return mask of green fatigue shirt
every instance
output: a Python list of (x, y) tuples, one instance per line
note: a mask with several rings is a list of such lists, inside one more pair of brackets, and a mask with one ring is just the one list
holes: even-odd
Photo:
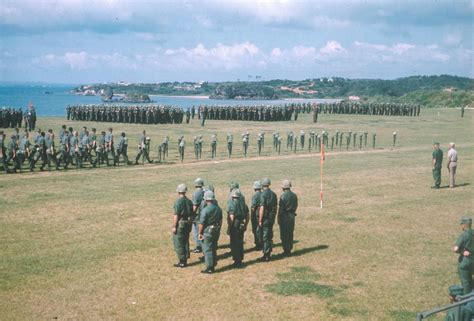
[(432, 154), (432, 158), (436, 160), (435, 168), (440, 168), (442, 167), (443, 155), (443, 151), (440, 149), (435, 149)]
[(77, 143), (78, 145), (78, 138), (75, 136), (71, 136), (69, 140), (70, 146), (70, 153), (71, 155), (75, 153), (77, 151), (75, 150)]
[(269, 218), (269, 215), (272, 215), (271, 219), (274, 219), (274, 215), (276, 214), (277, 202), (277, 197), (275, 193), (270, 189), (268, 188), (269, 189), (264, 189), (261, 193), (260, 202), (260, 206), (264, 206), (264, 218)]
[(201, 188), (196, 188), (195, 192), (193, 193), (192, 200), (192, 204), (199, 207), (203, 199), (204, 193), (203, 189)]
[(54, 142), (52, 138), (48, 135), (45, 139), (45, 143), (46, 147), (48, 153), (51, 153), (52, 149), (54, 146)]
[(260, 207), (261, 193), (262, 193), (261, 191), (257, 191), (253, 196), (251, 201), (251, 205), (252, 213), (258, 213), (258, 208)]
[[(30, 142), (28, 138), (27, 137), (23, 137), (20, 142), (19, 146), (19, 150), (26, 152), (26, 151), (30, 146)], [(0, 149), (2, 145), (0, 143)], [(1, 137), (0, 139), (1, 141)]]
[(193, 211), (192, 208), (192, 202), (186, 197), (180, 197), (175, 201), (174, 206), (174, 214), (178, 216), (178, 220), (189, 220), (192, 216)]
[(245, 218), (246, 212), (248, 212), (248, 209), (244, 201), (240, 198), (234, 198), (228, 203), (228, 207), (227, 212), (229, 213), (233, 213), (234, 216), (236, 220), (243, 221)]
[(15, 150), (17, 149), (17, 143), (15, 139), (10, 139), (9, 143), (8, 144), (8, 152), (11, 153)]
[(63, 136), (61, 140), (61, 150), (65, 151), (67, 150), (67, 146), (69, 141), (68, 136), (64, 135)]
[(282, 214), (286, 214), (290, 213), (295, 214), (296, 211), (298, 206), (298, 200), (297, 195), (290, 190), (285, 190), (281, 196), (280, 195), (279, 206), (279, 213)]
[(199, 224), (202, 224), (204, 228), (205, 228), (212, 225), (215, 226), (220, 226), (222, 221), (222, 217), (223, 217), (221, 208), (213, 202), (213, 203), (206, 206), (203, 210), (200, 216)]
[(470, 229), (465, 230), (458, 238), (455, 244), (459, 247), (459, 251), (458, 252), (460, 253), (459, 262), (462, 260), (464, 250), (466, 250), (470, 252), (472, 254), (468, 257), (473, 257), (474, 259), (474, 246), (473, 233), (472, 229), (468, 228)]

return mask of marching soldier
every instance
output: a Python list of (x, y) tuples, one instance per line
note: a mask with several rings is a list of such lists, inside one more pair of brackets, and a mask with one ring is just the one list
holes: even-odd
[(127, 153), (128, 145), (128, 136), (127, 138), (125, 132), (122, 132), (118, 143), (116, 149), (115, 157), (116, 157), (115, 163), (118, 165), (119, 164), (119, 160), (121, 155), (123, 156), (124, 162), (126, 165), (130, 165), (130, 164)]
[(3, 167), (8, 168), (8, 164), (10, 160), (12, 160), (14, 165), (14, 166), (13, 170), (16, 174), (17, 170), (21, 170), (18, 155), (17, 157), (18, 146), (17, 139), (16, 135), (13, 134), (11, 137), (9, 142), (7, 146), (7, 156), (5, 162), (3, 163), (7, 165)]
[(259, 218), (258, 222), (259, 228), (262, 232), (263, 250), (263, 256), (260, 260), (268, 263), (271, 259), (271, 255), (273, 244), (273, 227), (275, 219), (277, 207), (277, 199), (276, 195), (270, 188), (271, 182), (269, 178), (264, 178), (261, 182), (263, 190), (261, 194), (260, 203), (259, 214)]
[(473, 280), (474, 266), (474, 238), (473, 232), (471, 228), (472, 224), (472, 219), (469, 217), (463, 217), (460, 222), (462, 229), (463, 233), (459, 236), (453, 248), (454, 252), (459, 254), (458, 263), (458, 271), (461, 283), (463, 287), (463, 295), (469, 294), (473, 290), (474, 286)]
[(210, 274), (214, 272), (217, 264), (217, 251), (218, 241), (220, 234), (220, 229), (222, 225), (222, 219), (223, 217), (221, 208), (217, 204), (214, 193), (213, 191), (207, 191), (204, 195), (204, 200), (206, 204), (201, 213), (198, 226), (199, 230), (198, 237), (202, 244), (204, 255), (204, 259), (206, 266), (205, 270), (200, 272)]
[(228, 209), (228, 224), (230, 232), (230, 241), (231, 251), (234, 262), (233, 267), (241, 267), (244, 256), (244, 234), (246, 230), (248, 223), (248, 215), (249, 213), (248, 208), (245, 203), (241, 198), (241, 193), (239, 189), (234, 189), (231, 194), (232, 200), (229, 204)]
[(285, 256), (290, 256), (293, 245), (293, 239), (295, 222), (296, 212), (298, 205), (298, 199), (295, 193), (290, 190), (292, 186), (290, 180), (283, 180), (282, 185), (283, 194), (280, 197), (279, 201), (278, 218), (278, 222), (280, 229), (280, 236)]
[(193, 206), (191, 201), (186, 196), (187, 188), (185, 184), (179, 184), (177, 187), (176, 192), (178, 192), (178, 199), (175, 201), (173, 209), (174, 209), (172, 226), (173, 242), (174, 246), (179, 262), (173, 265), (176, 267), (181, 268), (186, 267), (189, 253), (189, 235), (191, 231), (193, 211), (192, 208)]
[(113, 165), (116, 166), (116, 160), (114, 147), (113, 134), (113, 130), (114, 129), (110, 128), (109, 129), (105, 136), (105, 147), (106, 145), (105, 153), (105, 157), (107, 165), (108, 166), (110, 166), (109, 159), (109, 153), (111, 154), (113, 161)]

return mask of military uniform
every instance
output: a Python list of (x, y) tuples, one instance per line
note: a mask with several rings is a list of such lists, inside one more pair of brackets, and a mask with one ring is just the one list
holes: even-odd
[(194, 192), (192, 197), (193, 213), (194, 214), (193, 221), (193, 236), (196, 246), (193, 253), (198, 253), (202, 252), (202, 246), (201, 242), (198, 237), (198, 224), (200, 217), (201, 204), (203, 200), (204, 194), (203, 188), (204, 182), (201, 178), (197, 178), (194, 182), (195, 188), (196, 188)]
[[(466, 224), (467, 227), (463, 228), (463, 233), (457, 238), (455, 245), (459, 254), (458, 263), (458, 271), (462, 286), (464, 290), (463, 293), (465, 295), (469, 293), (473, 290), (474, 286), (473, 280), (474, 266), (474, 237), (472, 229), (471, 230), (472, 219), (466, 217), (461, 219), (461, 224)], [(464, 255), (466, 250), (470, 255)]]
[(220, 233), (220, 229), (222, 225), (222, 211), (215, 201), (215, 197), (213, 191), (207, 191), (204, 196), (204, 201), (211, 201), (213, 202), (204, 207), (201, 213), (199, 221), (199, 230), (202, 231), (202, 244), (206, 269), (201, 272), (210, 273), (214, 272), (215, 267), (217, 264), (217, 250)]
[(240, 190), (237, 189), (232, 192), (232, 199), (229, 205), (227, 210), (228, 214), (228, 219), (230, 235), (230, 241), (231, 251), (232, 257), (234, 261), (234, 266), (238, 266), (242, 263), (244, 256), (244, 234), (246, 227), (248, 223), (248, 208), (245, 203), (241, 196)]
[(179, 260), (179, 263), (175, 264), (176, 267), (185, 267), (187, 263), (187, 259), (189, 254), (189, 235), (191, 231), (193, 211), (193, 206), (191, 201), (185, 195), (187, 189), (184, 184), (179, 184), (177, 190), (180, 195), (174, 204), (173, 211), (174, 209), (173, 232), (173, 242), (175, 250)]
[(259, 219), (259, 226), (262, 231), (263, 250), (263, 254), (262, 261), (269, 261), (272, 250), (273, 244), (273, 227), (275, 219), (277, 207), (277, 197), (275, 193), (271, 190), (269, 186), (271, 182), (268, 178), (264, 178), (261, 182), (263, 187), (260, 200)]
[(290, 190), (291, 186), (291, 182), (287, 180), (284, 180), (282, 185), (283, 193), (280, 197), (279, 201), (278, 218), (278, 222), (280, 229), (280, 236), (285, 255), (290, 255), (293, 247), (293, 239), (295, 222), (296, 212), (298, 205), (298, 200), (297, 195)]
[(253, 186), (255, 193), (252, 198), (251, 203), (251, 215), (252, 232), (254, 236), (255, 250), (262, 250), (262, 237), (260, 229), (259, 230), (258, 219), (261, 196), (261, 189), (262, 187), (260, 181), (256, 181)]
[(439, 143), (435, 143), (436, 147), (432, 154), (433, 164), (432, 170), (434, 181), (434, 185), (432, 188), (438, 189), (440, 187), (441, 181), (441, 172), (443, 157), (443, 153), (441, 149), (439, 147)]
[(230, 158), (232, 155), (233, 139), (233, 135), (230, 133), (228, 133), (227, 136), (227, 141), (228, 157)]

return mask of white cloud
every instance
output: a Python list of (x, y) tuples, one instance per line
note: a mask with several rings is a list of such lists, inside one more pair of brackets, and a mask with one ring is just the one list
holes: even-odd
[(413, 49), (417, 46), (411, 44), (403, 43), (398, 43), (394, 45), (389, 49), (389, 50), (395, 54), (400, 55), (401, 55), (412, 49)]
[(333, 40), (327, 42), (326, 45), (319, 49), (320, 53), (327, 55), (338, 54), (342, 54), (347, 52), (347, 50), (338, 42)]
[(462, 42), (463, 38), (463, 36), (461, 32), (452, 32), (445, 34), (445, 36), (443, 38), (443, 43), (449, 46), (454, 46), (458, 45)]
[(317, 27), (334, 28), (344, 28), (349, 26), (351, 21), (347, 20), (342, 20), (334, 18), (326, 17), (328, 16), (316, 15), (312, 20), (312, 24)]

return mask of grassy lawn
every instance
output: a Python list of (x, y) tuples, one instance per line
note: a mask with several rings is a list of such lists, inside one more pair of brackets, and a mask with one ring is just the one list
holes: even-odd
[[(300, 115), (298, 122), (276, 122), (272, 123), (208, 121), (203, 129), (195, 119), (190, 125), (137, 125), (111, 124), (116, 135), (123, 130), (130, 136), (129, 157), (134, 158), (139, 134), (145, 128), (151, 138), (153, 159), (157, 156), (157, 145), (167, 134), (170, 138), (170, 153), (166, 163), (137, 166), (0, 175), (0, 320), (80, 319), (136, 319), (295, 320), (413, 320), (417, 312), (448, 303), (447, 287), (459, 282), (456, 270), (457, 257), (449, 250), (460, 231), (458, 221), (461, 216), (474, 215), (474, 169), (473, 110), (468, 110), (462, 120), (459, 110), (423, 110), (420, 117), (393, 117), (350, 115), (320, 115), (320, 123), (312, 124), (309, 115)], [(171, 242), (171, 217), (176, 185), (184, 181), (190, 188), (196, 176), (215, 186), (218, 202), (225, 204), (230, 180), (238, 180), (248, 201), (252, 195), (252, 182), (265, 176), (272, 178), (274, 191), (280, 194), (281, 179), (291, 179), (299, 200), (294, 253), (291, 258), (282, 258), (278, 226), (274, 230), (274, 259), (269, 263), (256, 262), (262, 253), (254, 252), (251, 232), (246, 233), (245, 269), (232, 270), (228, 235), (221, 234), (218, 273), (209, 276), (199, 273), (204, 267), (197, 254), (192, 254), (189, 268), (178, 270), (171, 265), (177, 260)], [(316, 152), (300, 151), (296, 153), (286, 151), (286, 131), (291, 130), (297, 133), (302, 129), (320, 131), (369, 132), (367, 148), (338, 148), (327, 152), (324, 169), (325, 197), (324, 209), (319, 209), (319, 157)], [(459, 158), (457, 188), (432, 190), (431, 153), (433, 140), (439, 140), (446, 155), (448, 142), (456, 141)], [(57, 133), (62, 122), (77, 129), (84, 125), (104, 131), (110, 124), (71, 122), (53, 118), (40, 118), (38, 126), (44, 129), (53, 128)], [(198, 134), (204, 135), (203, 161), (195, 161), (191, 139)], [(183, 165), (178, 161), (177, 138), (181, 133), (186, 137), (186, 157)], [(272, 134), (275, 130), (283, 134), (282, 155), (272, 152)], [(246, 159), (242, 156), (240, 133), (250, 132), (250, 154)], [(258, 131), (266, 131), (265, 152), (257, 158), (256, 139)], [(225, 140), (226, 132), (234, 133), (234, 157), (228, 161)], [(218, 134), (218, 158), (210, 161), (210, 135)], [(443, 164), (442, 186), (447, 186), (448, 174)], [(392, 148), (392, 131), (398, 132), (396, 148)], [(377, 132), (377, 147), (372, 149), (371, 135)]]

